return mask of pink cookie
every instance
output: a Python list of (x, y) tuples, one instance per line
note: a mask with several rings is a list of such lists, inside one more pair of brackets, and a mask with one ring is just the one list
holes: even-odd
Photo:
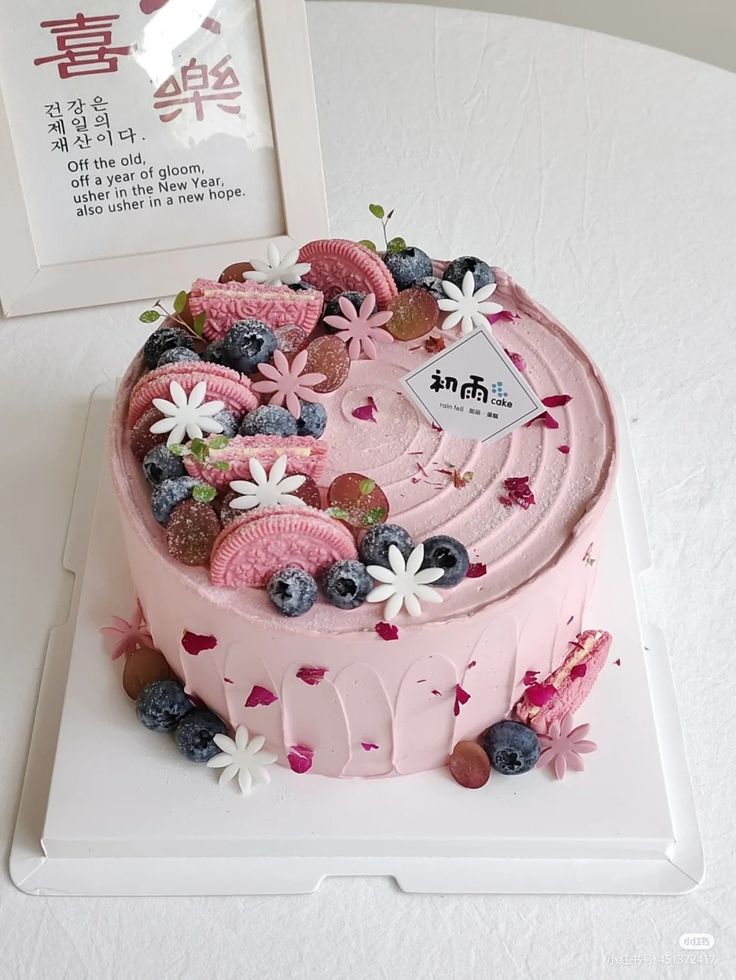
[(340, 293), (349, 290), (375, 295), (378, 308), (384, 310), (398, 293), (393, 277), (378, 254), (354, 242), (339, 239), (314, 241), (302, 247), (298, 261), (311, 263), (311, 271), (302, 278), (322, 291), (326, 300), (330, 300)]
[[(519, 721), (529, 725), (537, 732), (546, 733), (552, 721), (560, 722), (565, 716), (574, 713), (587, 697), (606, 661), (613, 639), (609, 632), (589, 630), (581, 633), (573, 643), (562, 664), (542, 683), (541, 687), (552, 686), (557, 692), (541, 706), (534, 704), (530, 688), (515, 705), (514, 712)], [(532, 685), (535, 689), (541, 685)]]
[(205, 336), (211, 340), (220, 339), (235, 322), (249, 318), (259, 319), (273, 328), (289, 324), (296, 324), (310, 334), (318, 322), (323, 310), (323, 297), (320, 292), (312, 290), (297, 292), (286, 286), (266, 285), (249, 281), (221, 283), (200, 279), (193, 284), (189, 301), (192, 312), (196, 315), (206, 311)]
[(215, 543), (210, 562), (210, 576), (213, 584), (232, 588), (265, 586), (272, 575), (281, 568), (295, 565), (316, 576), (336, 561), (357, 558), (357, 551), (353, 537), (340, 523), (322, 512), (309, 507), (292, 509), (279, 507), (258, 510), (229, 525), (223, 530)]
[(211, 450), (207, 462), (226, 462), (230, 465), (226, 471), (210, 465), (202, 465), (192, 456), (185, 457), (184, 463), (189, 475), (204, 480), (222, 490), (227, 488), (232, 480), (251, 480), (250, 462), (253, 457), (257, 458), (268, 472), (279, 455), (287, 455), (287, 475), (302, 474), (318, 481), (327, 463), (328, 447), (313, 437), (245, 436), (235, 436), (222, 450)]
[(154, 398), (170, 399), (170, 382), (176, 379), (188, 395), (198, 382), (204, 381), (207, 386), (206, 401), (222, 400), (227, 408), (238, 413), (245, 413), (258, 407), (259, 400), (250, 387), (250, 382), (237, 372), (225, 367), (207, 362), (180, 362), (157, 368), (141, 377), (131, 392), (127, 424), (132, 427), (151, 406)]

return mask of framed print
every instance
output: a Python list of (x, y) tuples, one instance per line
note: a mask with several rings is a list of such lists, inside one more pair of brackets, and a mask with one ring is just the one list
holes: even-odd
[(174, 294), (201, 274), (215, 276), (231, 262), (264, 257), (268, 240), (282, 247), (325, 236), (328, 230), (323, 175), (304, 0), (23, 0), (0, 0), (3, 27), (0, 41), (0, 300), (6, 317)]

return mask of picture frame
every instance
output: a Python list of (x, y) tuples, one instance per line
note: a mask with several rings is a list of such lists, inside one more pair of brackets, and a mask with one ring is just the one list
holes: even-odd
[[(264, 257), (269, 241), (282, 251), (329, 234), (316, 104), (304, 0), (191, 0), (186, 8), (197, 20), (179, 30), (180, 45), (166, 48), (179, 4), (165, 0), (87, 1), (83, 16), (62, 0), (29, 0), (0, 39), (0, 300), (5, 318), (173, 295), (200, 276), (214, 278), (230, 263)], [(121, 117), (93, 136), (110, 135), (108, 156), (83, 151), (81, 128), (69, 127), (70, 96), (82, 105), (82, 81), (86, 92), (120, 93)], [(158, 179), (163, 172), (200, 168), (196, 194), (186, 180)], [(126, 123), (138, 141), (127, 148), (116, 144), (115, 125)], [(46, 130), (55, 125), (68, 125), (66, 154), (49, 150), (61, 137)], [(146, 67), (155, 63), (158, 76), (145, 79), (159, 99), (150, 104), (141, 83)], [(251, 166), (252, 182), (238, 193), (239, 174)], [(37, 118), (58, 104), (61, 122)], [(132, 16), (140, 16), (141, 32), (131, 44)], [(258, 120), (266, 106), (273, 140)], [(114, 168), (113, 174), (95, 172), (98, 159)], [(248, 39), (235, 33), (232, 24), (249, 27)], [(258, 47), (266, 95), (257, 78)], [(208, 136), (202, 139), (195, 123), (206, 121)], [(223, 44), (234, 45), (241, 57), (233, 59)], [(80, 117), (91, 127), (89, 102)], [(243, 61), (252, 84), (241, 83)], [(198, 82), (181, 83), (187, 69)], [(130, 190), (111, 182), (132, 180)], [(245, 117), (238, 105), (238, 97), (247, 102)], [(162, 75), (174, 65), (176, 70), (162, 83)], [(140, 177), (150, 171), (154, 175), (145, 185)], [(187, 44), (196, 36), (192, 57)], [(167, 151), (178, 165), (167, 165)], [(152, 112), (160, 113), (153, 131)], [(203, 81), (219, 91), (204, 91)]]

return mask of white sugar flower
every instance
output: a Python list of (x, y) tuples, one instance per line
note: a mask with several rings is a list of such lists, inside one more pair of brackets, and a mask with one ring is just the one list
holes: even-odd
[(231, 501), (229, 506), (236, 510), (249, 510), (261, 507), (290, 506), (307, 506), (303, 500), (293, 495), (293, 491), (299, 489), (307, 478), (302, 475), (285, 476), (288, 457), (284, 454), (278, 457), (267, 474), (261, 462), (255, 457), (251, 458), (249, 465), (253, 481), (232, 481), (229, 487), (239, 495)]
[(214, 735), (214, 742), (222, 751), (207, 762), (208, 767), (222, 769), (219, 782), (223, 785), (237, 776), (238, 784), (242, 793), (248, 795), (251, 790), (253, 782), (268, 784), (271, 776), (265, 767), (277, 762), (277, 757), (274, 753), (262, 750), (266, 740), (261, 734), (249, 739), (248, 729), (241, 725), (236, 731), (234, 740), (223, 734)]
[(277, 247), (274, 243), (269, 243), (267, 250), (268, 261), (252, 260), (253, 271), (247, 271), (243, 277), (247, 280), (276, 286), (285, 285), (293, 285), (301, 282), (301, 277), (310, 271), (311, 267), (310, 263), (299, 263), (299, 249), (295, 248), (287, 252), (282, 258)]
[(494, 281), (474, 292), (475, 282), (472, 271), (467, 271), (464, 276), (461, 290), (452, 282), (443, 280), (441, 284), (447, 297), (438, 301), (439, 309), (448, 313), (443, 322), (442, 329), (449, 330), (461, 323), (461, 334), (469, 333), (474, 326), (481, 327), (488, 324), (487, 315), (499, 312), (503, 309), (498, 303), (488, 301), (497, 285)]
[(376, 565), (367, 566), (367, 570), (371, 577), (381, 584), (374, 587), (367, 597), (368, 602), (386, 602), (384, 613), (386, 621), (392, 622), (404, 606), (411, 617), (415, 617), (421, 614), (421, 605), (419, 600), (433, 604), (442, 603), (443, 597), (434, 589), (428, 585), (443, 577), (444, 570), (440, 568), (432, 568), (420, 569), (424, 558), (424, 545), (420, 544), (414, 548), (406, 561), (396, 545), (391, 545), (388, 552), (389, 568)]
[(172, 380), (169, 387), (171, 402), (160, 398), (153, 398), (153, 405), (167, 417), (152, 424), (149, 432), (156, 434), (168, 432), (167, 446), (183, 442), (185, 436), (190, 439), (201, 438), (205, 432), (215, 434), (223, 432), (223, 426), (212, 417), (224, 409), (224, 402), (220, 401), (205, 402), (207, 385), (204, 381), (197, 383), (188, 396), (178, 381)]

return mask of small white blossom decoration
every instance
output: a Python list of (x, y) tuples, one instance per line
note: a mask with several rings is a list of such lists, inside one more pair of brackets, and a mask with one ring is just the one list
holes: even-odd
[(178, 381), (172, 380), (169, 387), (171, 401), (159, 398), (153, 399), (153, 405), (166, 417), (152, 424), (149, 431), (154, 434), (169, 432), (167, 446), (183, 442), (185, 436), (190, 439), (201, 438), (205, 432), (215, 434), (223, 432), (223, 426), (212, 417), (224, 409), (224, 402), (220, 401), (205, 402), (207, 386), (205, 381), (197, 383), (188, 396)]
[(289, 251), (282, 257), (275, 243), (269, 243), (267, 250), (267, 257), (268, 261), (252, 260), (253, 270), (245, 272), (244, 279), (263, 284), (268, 284), (276, 286), (285, 285), (295, 285), (301, 281), (301, 277), (309, 272), (311, 268), (310, 263), (299, 263), (299, 248), (295, 248)]
[(487, 316), (501, 311), (503, 307), (494, 302), (489, 302), (489, 298), (496, 289), (497, 284), (493, 282), (474, 292), (475, 282), (473, 273), (469, 270), (464, 276), (461, 290), (452, 282), (442, 280), (442, 287), (447, 297), (438, 301), (439, 309), (448, 314), (443, 321), (442, 328), (445, 332), (460, 324), (462, 335), (469, 333), (473, 328), (488, 325)]
[(277, 755), (263, 749), (266, 739), (261, 734), (249, 739), (248, 729), (241, 725), (236, 731), (234, 740), (223, 734), (214, 735), (214, 741), (221, 752), (207, 762), (208, 768), (222, 768), (219, 781), (221, 785), (236, 778), (242, 794), (248, 795), (254, 782), (266, 784), (270, 783), (270, 775), (266, 767), (277, 761)]
[(367, 596), (367, 602), (385, 602), (384, 615), (386, 622), (392, 622), (404, 606), (411, 617), (418, 617), (422, 612), (420, 600), (426, 603), (437, 604), (443, 601), (442, 596), (429, 585), (444, 576), (443, 569), (437, 568), (420, 569), (424, 558), (424, 546), (421, 544), (414, 548), (406, 561), (396, 545), (391, 545), (388, 552), (389, 568), (376, 565), (367, 566), (367, 570), (371, 577), (379, 583)]
[(255, 457), (251, 459), (249, 464), (252, 481), (232, 481), (229, 486), (238, 496), (229, 503), (230, 508), (237, 510), (250, 510), (263, 507), (288, 506), (306, 506), (305, 502), (292, 493), (304, 484), (306, 477), (298, 474), (286, 477), (287, 457), (285, 454), (278, 457), (267, 474), (261, 462)]

